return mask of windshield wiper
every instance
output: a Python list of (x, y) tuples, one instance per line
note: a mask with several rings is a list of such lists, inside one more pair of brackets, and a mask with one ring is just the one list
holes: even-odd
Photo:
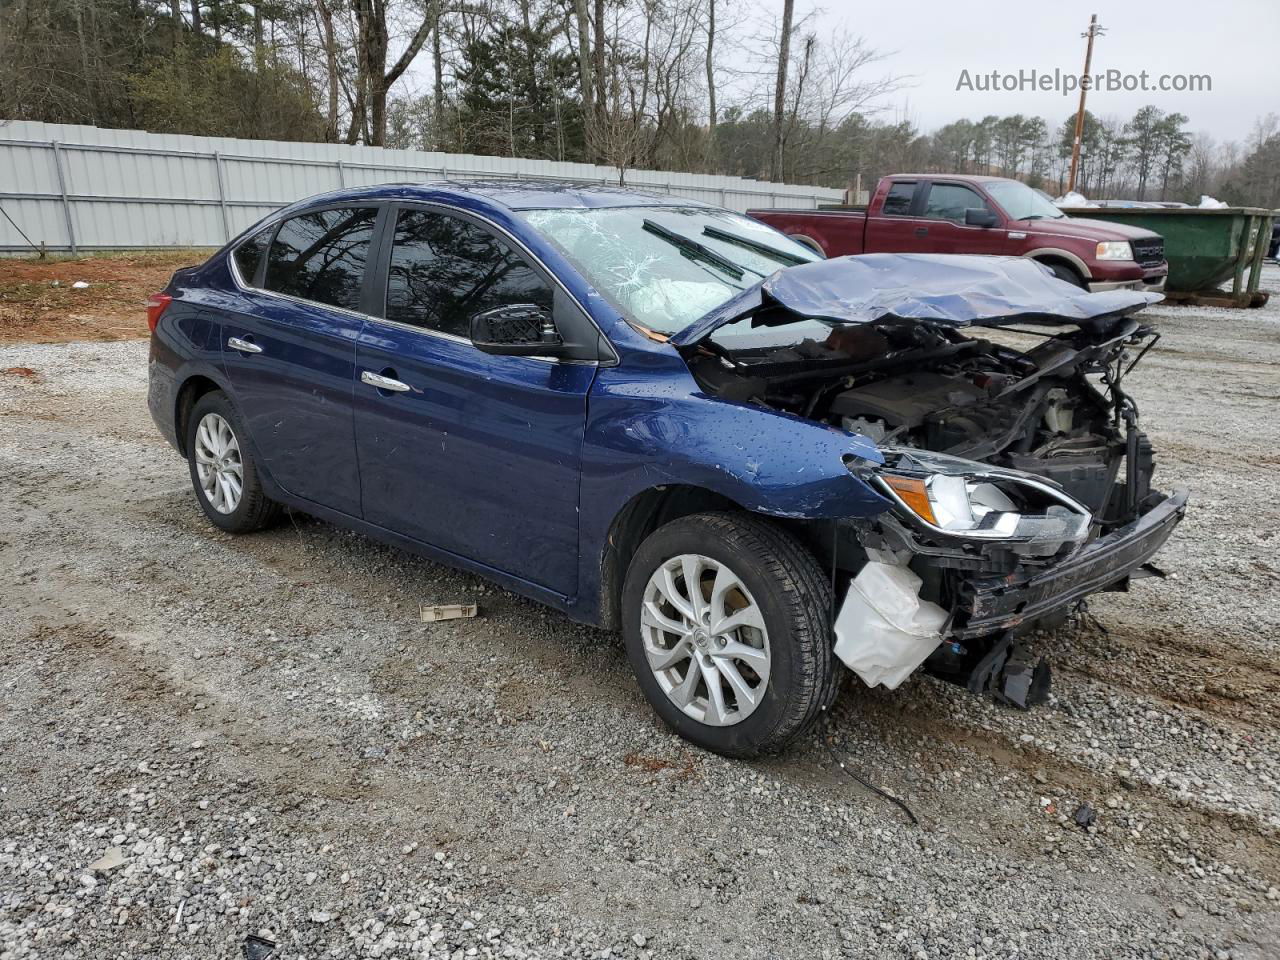
[[(686, 237), (647, 218), (643, 220), (643, 229), (661, 238), (679, 249), (686, 255), (693, 259), (699, 259), (721, 270), (737, 280), (742, 280), (746, 268), (742, 267), (703, 244), (691, 238)], [(766, 275), (751, 271), (762, 277)]]
[(790, 265), (799, 265), (810, 261), (801, 256), (778, 250), (767, 244), (737, 235), (712, 226), (704, 226), (703, 234), (718, 240), (740, 246)]

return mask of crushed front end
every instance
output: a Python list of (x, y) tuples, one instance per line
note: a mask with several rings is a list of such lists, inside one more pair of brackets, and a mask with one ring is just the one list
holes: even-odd
[[(1185, 513), (1187, 493), (1164, 494), (1153, 488), (1154, 453), (1138, 422), (1138, 405), (1124, 388), (1125, 376), (1160, 337), (1133, 316), (1158, 297), (1139, 293), (1085, 294), (1059, 281), (1035, 264), (984, 258), (865, 257), (792, 268), (765, 283), (759, 304), (684, 351), (694, 375), (709, 393), (823, 422), (876, 441), (884, 463), (846, 457), (848, 472), (880, 495), (889, 508), (873, 516), (841, 520), (814, 536), (815, 550), (829, 558), (841, 601), (835, 624), (835, 653), (868, 684), (895, 687), (917, 668), (1025, 707), (1045, 694), (1048, 669), (1029, 661), (1017, 638), (1036, 627), (1060, 621), (1092, 592), (1127, 589), (1130, 579), (1155, 571), (1150, 562)], [(846, 279), (859, 290), (859, 311), (847, 306)], [(1033, 326), (975, 338), (973, 327), (1006, 328)], [(1026, 335), (1037, 341), (1028, 348), (1010, 345)]]
[[(908, 497), (895, 499), (895, 509), (872, 519), (841, 522), (852, 553), (866, 553), (836, 623), (836, 653), (866, 681), (883, 681), (885, 667), (892, 664), (898, 682), (919, 666), (944, 679), (1024, 708), (1041, 699), (1048, 689), (1048, 666), (1031, 661), (1017, 639), (1035, 627), (1055, 624), (1090, 593), (1127, 589), (1130, 579), (1151, 570), (1150, 562), (1186, 512), (1187, 492), (1148, 493), (1128, 521), (1103, 528), (1083, 504), (1061, 505), (1050, 498), (1022, 500), (991, 486), (993, 475), (952, 464), (946, 473), (927, 473), (917, 456), (890, 456), (887, 472), (867, 477), (870, 483), (888, 491), (900, 486)], [(867, 649), (868, 623), (905, 604), (922, 611), (935, 611), (932, 634), (903, 643), (903, 635), (876, 635), (874, 651)], [(870, 577), (883, 578), (886, 569), (913, 574), (899, 597), (876, 590), (867, 616), (866, 595), (857, 588)], [(965, 510), (953, 489), (960, 484), (971, 491), (969, 515), (978, 519), (973, 529), (956, 530), (952, 518)], [(996, 473), (1004, 490), (1034, 490), (1035, 477)], [(863, 648), (861, 658), (842, 655)], [(869, 673), (868, 662), (880, 668)]]

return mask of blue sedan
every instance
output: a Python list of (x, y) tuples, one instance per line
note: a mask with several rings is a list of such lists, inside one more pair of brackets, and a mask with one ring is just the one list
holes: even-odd
[[(697, 202), (598, 186), (477, 182), (380, 186), (313, 197), (273, 214), (151, 298), (150, 410), (161, 431), (188, 461), (196, 500), (212, 524), (232, 533), (250, 533), (297, 509), (481, 575), (582, 621), (621, 631), (641, 689), (664, 721), (693, 743), (737, 757), (777, 748), (805, 730), (832, 701), (845, 665), (866, 683), (893, 688), (918, 669), (1024, 707), (1042, 697), (1049, 678), (1017, 638), (1098, 589), (1122, 587), (1168, 538), (1187, 500), (1152, 489), (1152, 452), (1123, 386), (1124, 353), (1152, 336), (1134, 315), (1157, 297), (1139, 293), (1085, 294), (1028, 260), (878, 255), (829, 261), (753, 219)], [(1035, 347), (1014, 351), (966, 331), (1011, 323), (1046, 325)]]

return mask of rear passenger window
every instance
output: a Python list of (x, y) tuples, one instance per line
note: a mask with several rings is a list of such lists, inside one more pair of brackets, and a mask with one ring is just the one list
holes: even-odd
[(254, 234), (237, 246), (233, 252), (233, 255), (240, 278), (245, 285), (252, 285), (256, 279), (258, 267), (275, 226), (274, 224)]
[(470, 318), (477, 313), (505, 305), (530, 304), (553, 310), (553, 290), (538, 272), (503, 240), (471, 221), (441, 213), (405, 209), (398, 214), (389, 269), (385, 318), (470, 339)]
[(377, 210), (373, 208), (339, 208), (305, 214), (283, 222), (270, 248), (264, 285), (266, 290), (356, 311), (360, 306), (362, 282)]
[(885, 198), (882, 210), (883, 215), (890, 216), (905, 216), (909, 215), (912, 198), (914, 194), (916, 186), (915, 182), (894, 182)]

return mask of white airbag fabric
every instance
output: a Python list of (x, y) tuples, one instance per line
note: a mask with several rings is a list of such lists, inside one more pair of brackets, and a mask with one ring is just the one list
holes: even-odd
[(869, 686), (883, 685), (893, 690), (930, 655), (941, 641), (947, 614), (940, 606), (919, 598), (922, 581), (906, 567), (871, 561), (867, 563), (853, 581), (835, 622), (835, 654)]

